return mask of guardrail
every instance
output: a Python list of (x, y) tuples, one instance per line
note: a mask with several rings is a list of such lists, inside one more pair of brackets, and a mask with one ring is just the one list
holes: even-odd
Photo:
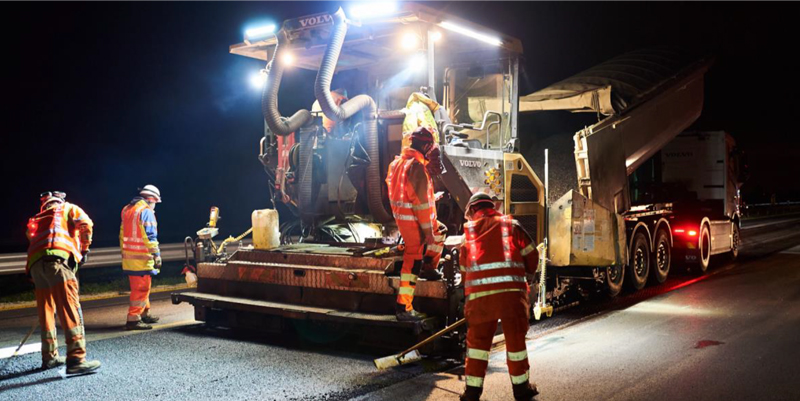
[(743, 207), (742, 214), (744, 218), (751, 218), (771, 216), (776, 216), (794, 214), (800, 214), (800, 202), (783, 202), (777, 203), (748, 204)]
[[(89, 257), (89, 261), (80, 267), (81, 269), (105, 267), (119, 265), (121, 265), (121, 255), (119, 247), (108, 247), (104, 248), (92, 249)], [(21, 274), (25, 273), (25, 266), (27, 262), (27, 253), (10, 254), (0, 255), (0, 275), (4, 275)], [(161, 252), (162, 261), (167, 262), (180, 261), (185, 260), (184, 243), (174, 243), (172, 244), (160, 244), (159, 248)], [(239, 244), (231, 244), (227, 247), (232, 250), (237, 248)], [(244, 244), (248, 244), (252, 241), (243, 241)]]

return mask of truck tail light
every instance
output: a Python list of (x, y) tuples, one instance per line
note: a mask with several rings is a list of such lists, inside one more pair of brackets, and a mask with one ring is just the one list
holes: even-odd
[(697, 236), (697, 231), (693, 230), (679, 229), (674, 229), (674, 233), (676, 234), (687, 235), (692, 237)]

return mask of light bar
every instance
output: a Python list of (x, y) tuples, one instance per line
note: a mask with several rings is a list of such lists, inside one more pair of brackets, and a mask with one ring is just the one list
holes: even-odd
[(350, 9), (350, 16), (356, 19), (367, 19), (386, 15), (394, 13), (397, 9), (397, 5), (396, 2), (371, 2), (354, 5)]
[(491, 45), (497, 46), (501, 46), (503, 42), (500, 38), (480, 33), (453, 23), (447, 21), (443, 21), (438, 25), (443, 28), (472, 38)]
[(276, 28), (274, 24), (264, 26), (247, 30), (246, 29), (245, 35), (245, 39), (249, 40), (258, 39), (265, 37), (274, 33)]

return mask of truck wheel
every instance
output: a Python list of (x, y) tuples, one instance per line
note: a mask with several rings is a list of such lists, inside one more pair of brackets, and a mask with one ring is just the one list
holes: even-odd
[(734, 222), (732, 225), (731, 233), (732, 237), (731, 246), (730, 259), (735, 260), (738, 256), (741, 244), (740, 231), (738, 224)]
[(630, 251), (629, 262), (627, 268), (627, 283), (630, 288), (634, 290), (640, 290), (646, 285), (649, 274), (650, 259), (649, 243), (645, 235), (640, 231), (635, 234)]
[(653, 258), (652, 263), (653, 269), (651, 279), (654, 283), (659, 284), (663, 283), (666, 280), (670, 270), (672, 260), (671, 247), (667, 231), (663, 230), (659, 230), (656, 235), (655, 243), (653, 251)]
[(606, 274), (606, 281), (607, 287), (606, 289), (608, 297), (612, 298), (617, 296), (622, 290), (625, 273), (623, 266), (618, 265), (607, 267)]
[(699, 241), (699, 254), (700, 258), (697, 267), (697, 271), (701, 276), (707, 272), (710, 262), (711, 246), (710, 237), (710, 233), (707, 225), (702, 225)]

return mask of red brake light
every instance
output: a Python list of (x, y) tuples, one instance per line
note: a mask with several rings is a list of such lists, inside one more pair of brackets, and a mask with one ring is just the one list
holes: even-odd
[(32, 235), (37, 230), (38, 226), (38, 224), (34, 221), (29, 221), (28, 225), (28, 229), (31, 233)]
[(692, 230), (688, 232), (688, 235), (691, 236), (696, 236), (697, 234), (697, 232), (693, 230)]
[(686, 231), (683, 229), (675, 229), (674, 232), (677, 233), (683, 233)]

